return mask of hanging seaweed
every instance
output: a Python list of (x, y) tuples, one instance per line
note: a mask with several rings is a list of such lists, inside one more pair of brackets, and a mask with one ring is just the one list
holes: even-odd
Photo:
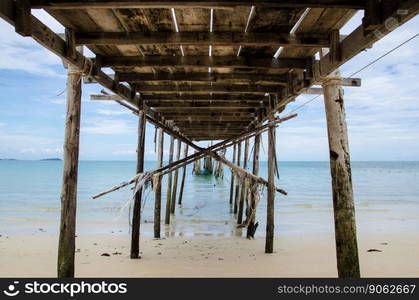
[(205, 174), (209, 175), (213, 174), (213, 167), (212, 158), (208, 156), (207, 155), (204, 159), (204, 170)]
[(201, 167), (201, 161), (202, 160), (198, 159), (194, 161), (193, 166), (192, 174), (197, 175), (201, 175), (202, 172)]
[[(219, 160), (218, 162), (217, 160), (215, 169), (214, 174), (214, 176), (217, 178), (223, 179), (224, 171), (224, 166)], [(226, 153), (226, 149), (222, 149), (218, 154), (222, 157), (224, 158)]]

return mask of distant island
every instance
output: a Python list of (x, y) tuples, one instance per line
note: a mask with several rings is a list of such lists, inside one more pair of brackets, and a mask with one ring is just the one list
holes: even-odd
[(62, 161), (62, 159), (58, 158), (48, 158), (44, 159), (40, 159), (40, 161)]
[(13, 161), (18, 160), (16, 159), (4, 158), (0, 158), (0, 160)]

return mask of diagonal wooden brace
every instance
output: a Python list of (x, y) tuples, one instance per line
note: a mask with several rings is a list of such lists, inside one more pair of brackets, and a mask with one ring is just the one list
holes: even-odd
[[(218, 151), (224, 148), (229, 147), (235, 144), (235, 141), (242, 140), (250, 137), (257, 133), (263, 132), (267, 127), (284, 122), (297, 116), (297, 114), (293, 114), (282, 118), (277, 118), (270, 122), (262, 126), (244, 132), (231, 138), (225, 140), (207, 148), (201, 148), (188, 139), (182, 136), (167, 126), (157, 121), (153, 120), (152, 124), (156, 125), (163, 129), (166, 133), (170, 134), (197, 150), (197, 152), (187, 157), (150, 172), (149, 173), (155, 174), (159, 173), (166, 174), (171, 172), (182, 166), (189, 164), (205, 155), (210, 156), (216, 160), (226, 165), (235, 171), (244, 175), (245, 176), (250, 178), (256, 182), (267, 186), (268, 182), (264, 179), (255, 175), (248, 171), (239, 167), (228, 160), (218, 155), (216, 151)], [(97, 198), (126, 186), (135, 182), (138, 178), (144, 176), (141, 172), (128, 181), (115, 186), (107, 190), (92, 196), (93, 200)], [(282, 189), (276, 187), (277, 191), (287, 196), (287, 192)], [(133, 111), (138, 110), (132, 107), (128, 107)], [(119, 104), (123, 105), (123, 101)]]

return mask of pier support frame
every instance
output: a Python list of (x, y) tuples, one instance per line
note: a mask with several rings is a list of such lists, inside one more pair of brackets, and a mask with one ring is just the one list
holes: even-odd
[[(130, 257), (133, 259), (140, 258), (139, 251), (140, 253), (140, 229), (141, 215), (142, 189), (141, 187), (135, 195), (133, 212), (132, 219), (131, 242), (131, 248)], [(144, 158), (145, 142), (146, 120), (144, 111), (140, 110), (138, 116), (138, 135), (137, 158), (137, 165), (136, 169), (137, 173), (142, 173), (144, 170)]]
[[(186, 164), (183, 168), (182, 179), (181, 184), (178, 201), (178, 205), (182, 205), (183, 195), (185, 181), (186, 175)], [(188, 145), (186, 144), (184, 144), (184, 158), (187, 158), (188, 154)]]
[[(234, 191), (234, 174), (232, 170), (231, 172), (231, 179), (230, 192), (230, 196), (229, 201), (230, 207), (233, 203)], [(234, 144), (233, 156), (233, 160), (232, 161), (234, 165), (236, 162), (236, 148), (237, 148), (236, 144)]]
[[(175, 172), (174, 176), (172, 193), (171, 202), (171, 213), (174, 214), (175, 212), (176, 205), (177, 189), (179, 172), (178, 168)], [(182, 144), (180, 140), (178, 140), (176, 152), (176, 161), (178, 161), (180, 160), (181, 148), (181, 144)]]
[[(242, 224), (243, 219), (243, 215), (244, 205), (246, 194), (246, 185), (244, 181), (241, 186), (241, 190), (240, 194), (238, 211), (237, 222), (238, 225)], [(247, 165), (249, 148), (249, 139), (246, 139), (245, 142), (244, 152), (243, 159), (243, 169), (247, 169)]]
[[(172, 173), (169, 173), (168, 176), (167, 184), (166, 201), (165, 223), (167, 225), (171, 224), (170, 223), (171, 205), (172, 181)], [(169, 159), (169, 163), (170, 165), (173, 161), (174, 142), (174, 138), (172, 135), (170, 140)]]
[(273, 253), (274, 231), (274, 211), (275, 189), (275, 183), (274, 181), (275, 173), (275, 127), (276, 126), (270, 125), (268, 131), (268, 176), (267, 199), (267, 211), (266, 230), (265, 253)]
[[(235, 184), (235, 193), (234, 204), (233, 213), (236, 214), (237, 214), (238, 210), (238, 204), (240, 196), (240, 183), (238, 180)], [(240, 163), (241, 153), (242, 142), (239, 142), (237, 148), (237, 166), (240, 167), (241, 161)]]
[[(161, 229), (160, 225), (161, 221), (161, 205), (162, 183), (162, 176), (159, 176), (157, 186), (155, 190), (155, 197), (154, 220), (154, 238), (160, 238), (161, 236)], [(163, 153), (164, 137), (164, 133), (162, 129), (160, 127), (159, 131), (158, 142), (157, 166), (160, 169), (163, 165)]]
[[(256, 202), (258, 195), (257, 196), (258, 191), (252, 191), (250, 195), (250, 199), (248, 209), (246, 213), (247, 219), (248, 220), (247, 235), (248, 238), (253, 238), (256, 230), (255, 224), (256, 214)], [(259, 172), (259, 161), (260, 147), (261, 135), (257, 134), (254, 138), (253, 158), (253, 162), (252, 171), (254, 175), (258, 176)]]
[(77, 196), (78, 165), (79, 155), (80, 120), (81, 110), (81, 79), (82, 73), (77, 69), (70, 65), (68, 73), (67, 84), (67, 107), (64, 142), (64, 151), (63, 155), (64, 161), (61, 197), (61, 213), (58, 252), (57, 273), (58, 278), (73, 278), (75, 271), (75, 240), (76, 218)]
[(340, 73), (337, 71), (330, 76), (324, 79), (322, 83), (324, 95), (329, 144), (330, 164), (332, 183), (335, 231), (338, 277), (355, 278), (360, 277), (360, 273), (357, 242), (356, 232), (355, 213), (352, 184), (350, 159), (347, 129), (345, 117), (344, 99), (342, 90)]

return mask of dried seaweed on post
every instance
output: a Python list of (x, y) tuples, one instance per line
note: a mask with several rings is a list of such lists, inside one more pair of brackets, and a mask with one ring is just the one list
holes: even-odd
[(193, 170), (192, 169), (192, 174), (197, 175), (201, 175), (202, 171), (201, 170), (201, 164), (200, 159), (198, 159), (194, 161)]
[(207, 155), (204, 159), (204, 167), (205, 173), (209, 175), (209, 174), (213, 174), (213, 167), (212, 158), (208, 156)]
[[(224, 171), (224, 165), (219, 161), (216, 162), (215, 172), (214, 170), (214, 175), (216, 178), (220, 178), (223, 179)], [(219, 152), (219, 155), (224, 158), (225, 157), (226, 149), (224, 149)]]

